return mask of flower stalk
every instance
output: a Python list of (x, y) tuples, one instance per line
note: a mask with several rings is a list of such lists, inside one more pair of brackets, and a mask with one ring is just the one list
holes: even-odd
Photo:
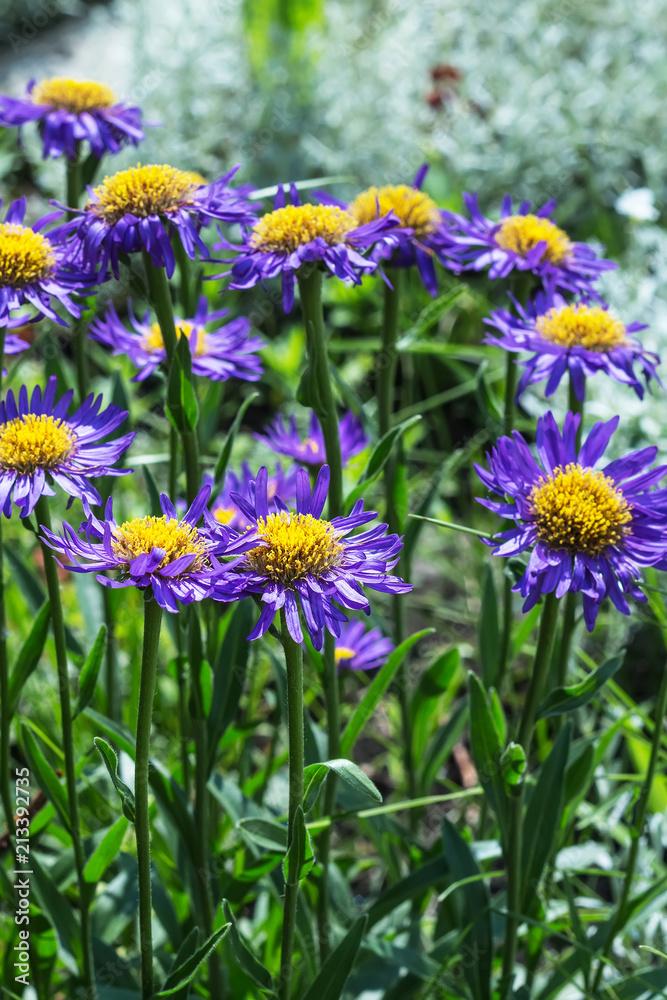
[[(9, 835), (13, 836), (15, 828), (13, 807), (10, 790), (10, 726), (8, 689), (9, 681), (9, 668), (7, 648), (6, 619), (4, 580), (4, 560), (3, 539), (4, 517), (0, 513), (0, 793)], [(0, 396), (2, 385), (2, 363), (4, 359), (4, 346), (6, 327), (0, 325)]]

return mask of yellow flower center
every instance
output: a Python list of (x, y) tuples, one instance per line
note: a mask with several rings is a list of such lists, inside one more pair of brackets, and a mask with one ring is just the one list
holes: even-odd
[(188, 178), (191, 182), (197, 186), (205, 186), (209, 184), (209, 182), (203, 175), (196, 171), (184, 171), (184, 176)]
[(322, 238), (330, 246), (342, 243), (346, 235), (356, 227), (357, 223), (351, 214), (336, 206), (306, 204), (299, 206), (289, 205), (266, 214), (254, 225), (250, 239), (250, 246), (268, 252), (289, 253), (317, 238)]
[(32, 102), (39, 105), (49, 105), (54, 108), (69, 111), (76, 114), (87, 111), (108, 108), (116, 104), (117, 100), (112, 90), (106, 85), (92, 81), (81, 81), (68, 78), (54, 78), (49, 80), (44, 80), (34, 88), (31, 94)]
[(533, 215), (518, 215), (506, 218), (501, 224), (495, 236), (496, 243), (503, 249), (512, 251), (524, 258), (539, 243), (544, 242), (546, 246), (542, 257), (552, 263), (559, 263), (569, 256), (572, 250), (572, 245), (566, 233), (548, 219)]
[(132, 214), (140, 218), (166, 214), (190, 203), (198, 185), (190, 175), (168, 165), (138, 165), (134, 168), (130, 168), (106, 177), (101, 185), (93, 190), (98, 200), (88, 204), (87, 209), (102, 218), (110, 225), (116, 223), (127, 214)]
[(217, 521), (224, 525), (230, 523), (238, 512), (238, 509), (234, 507), (229, 507), (219, 506), (213, 510), (213, 515)]
[[(198, 330), (197, 342), (194, 354), (195, 357), (199, 357), (207, 353), (206, 337), (205, 332), (201, 327), (196, 328), (194, 324), (188, 321), (180, 321), (176, 327), (176, 331), (177, 341), (184, 334), (191, 342), (193, 331)], [(151, 324), (150, 331), (143, 336), (143, 345), (147, 351), (165, 350), (163, 338), (161, 329), (158, 323)]]
[(356, 656), (356, 651), (346, 647), (336, 647), (335, 652), (335, 662), (337, 666), (352, 659)]
[(563, 549), (595, 556), (610, 548), (618, 545), (630, 530), (632, 512), (622, 492), (615, 487), (612, 479), (599, 472), (571, 463), (562, 468), (558, 466), (550, 476), (544, 477), (533, 487), (530, 497), (534, 512), (538, 538), (554, 549)]
[(436, 230), (441, 220), (440, 212), (435, 202), (421, 191), (408, 185), (388, 185), (380, 188), (372, 187), (360, 193), (349, 206), (349, 211), (354, 217), (358, 225), (366, 224), (393, 211), (399, 219), (401, 226), (412, 228), (417, 238), (423, 238)]
[(339, 565), (345, 548), (337, 539), (334, 527), (330, 522), (315, 518), (309, 514), (289, 514), (282, 511), (257, 520), (257, 531), (259, 538), (268, 544), (249, 551), (245, 556), (252, 569), (286, 585), (310, 575), (318, 577), (328, 570)]
[(10, 286), (16, 288), (21, 288), (47, 278), (55, 268), (55, 258), (51, 244), (43, 235), (19, 224), (3, 223), (0, 227), (0, 287)]
[(567, 348), (579, 346), (591, 351), (606, 352), (617, 346), (628, 343), (624, 324), (599, 306), (589, 306), (582, 303), (577, 303), (559, 308), (553, 308), (536, 319), (536, 329), (546, 340)]
[(206, 565), (208, 549), (206, 541), (202, 538), (197, 528), (187, 523), (163, 515), (162, 517), (148, 516), (127, 521), (115, 530), (115, 536), (111, 543), (114, 551), (120, 558), (129, 563), (140, 555), (151, 553), (154, 548), (165, 549), (165, 554), (157, 569), (161, 569), (183, 556), (192, 555), (192, 561), (187, 568), (187, 572), (197, 572)]
[(0, 428), (0, 468), (14, 470), (21, 474), (32, 474), (39, 468), (46, 470), (54, 469), (60, 465), (72, 454), (77, 442), (77, 434), (61, 419), (48, 415), (27, 414), (10, 421)]

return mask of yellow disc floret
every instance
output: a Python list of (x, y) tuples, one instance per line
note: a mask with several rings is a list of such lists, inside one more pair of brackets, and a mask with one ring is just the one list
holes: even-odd
[(357, 223), (351, 214), (336, 206), (306, 204), (300, 206), (288, 205), (266, 214), (254, 225), (250, 238), (250, 246), (268, 252), (289, 253), (317, 238), (322, 238), (330, 247), (345, 241), (345, 236), (356, 227)]
[(55, 268), (55, 258), (51, 243), (41, 234), (19, 224), (4, 223), (0, 225), (0, 287), (22, 288), (49, 277)]
[(349, 211), (354, 217), (358, 225), (362, 225), (382, 217), (393, 211), (400, 221), (401, 226), (412, 228), (417, 238), (424, 238), (436, 230), (441, 220), (440, 212), (435, 202), (421, 191), (408, 185), (389, 185), (378, 188), (372, 187), (360, 193), (349, 206)]
[(524, 258), (539, 243), (546, 244), (541, 258), (558, 264), (571, 255), (572, 245), (566, 232), (561, 229), (548, 219), (528, 214), (507, 217), (501, 224), (495, 235), (496, 243), (503, 249), (512, 251)]
[[(149, 351), (165, 350), (165, 347), (161, 329), (158, 323), (152, 323), (149, 331), (143, 337), (143, 346)], [(196, 325), (188, 321), (178, 321), (176, 325), (176, 335), (178, 340), (184, 334), (190, 342)], [(197, 327), (197, 342), (194, 354), (195, 358), (201, 356), (207, 353), (206, 337), (205, 332), (201, 327)]]
[(215, 519), (223, 525), (230, 523), (239, 512), (237, 507), (233, 507), (217, 506), (212, 512)]
[(245, 556), (251, 568), (275, 581), (288, 585), (309, 575), (317, 577), (340, 564), (345, 548), (338, 539), (334, 527), (330, 522), (318, 519), (309, 514), (291, 514), (279, 512), (257, 520), (257, 534), (266, 545), (250, 550)]
[(352, 659), (356, 656), (356, 651), (347, 647), (336, 647), (335, 652), (335, 664), (338, 666)]
[(563, 549), (595, 556), (610, 548), (617, 546), (629, 532), (632, 519), (631, 509), (621, 491), (616, 488), (612, 479), (600, 472), (571, 463), (563, 467), (557, 467), (549, 477), (543, 477), (533, 488), (530, 496), (539, 539), (555, 549)]
[(98, 109), (106, 109), (116, 104), (117, 100), (112, 90), (104, 84), (92, 81), (66, 78), (53, 78), (41, 82), (32, 90), (31, 97), (32, 102), (39, 105), (48, 105), (56, 109), (65, 110), (77, 114)]
[(195, 526), (163, 515), (162, 517), (148, 516), (127, 521), (115, 529), (111, 544), (116, 556), (129, 563), (140, 555), (151, 553), (154, 548), (164, 549), (165, 554), (157, 569), (161, 569), (186, 555), (192, 555), (192, 561), (187, 568), (187, 572), (197, 572), (207, 564), (208, 546)]
[(558, 308), (553, 308), (536, 319), (536, 329), (545, 339), (566, 348), (580, 346), (590, 351), (605, 352), (628, 342), (624, 324), (599, 306), (589, 306), (582, 303), (578, 303)]
[(61, 420), (50, 415), (27, 414), (9, 421), (0, 427), (0, 468), (6, 470), (10, 469), (22, 474), (32, 474), (38, 469), (49, 470), (60, 466), (72, 453), (76, 446), (77, 436), (70, 426)]
[(116, 223), (127, 214), (132, 214), (140, 218), (166, 214), (190, 203), (199, 185), (193, 181), (190, 175), (168, 165), (140, 165), (121, 171), (110, 177), (105, 177), (104, 182), (93, 190), (97, 200), (88, 204), (87, 209), (102, 218), (110, 225)]

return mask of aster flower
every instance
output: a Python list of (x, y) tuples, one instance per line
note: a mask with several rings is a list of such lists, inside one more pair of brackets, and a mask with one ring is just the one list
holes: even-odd
[(581, 415), (568, 413), (561, 433), (551, 412), (537, 422), (536, 440), (537, 462), (521, 435), (515, 430), (511, 438), (502, 436), (489, 455), (489, 470), (475, 466), (482, 483), (503, 501), (478, 499), (480, 503), (517, 524), (488, 541), (494, 555), (510, 557), (531, 549), (526, 571), (515, 587), (524, 598), (524, 612), (535, 606), (541, 595), (553, 592), (558, 599), (568, 592), (582, 593), (584, 617), (588, 631), (592, 631), (601, 602), (607, 597), (625, 615), (630, 613), (626, 595), (646, 601), (640, 589), (641, 566), (656, 564), (665, 554), (667, 533), (667, 489), (649, 490), (667, 474), (667, 465), (649, 470), (658, 450), (650, 446), (607, 464), (600, 470), (595, 470), (620, 418), (596, 423), (577, 454), (576, 437)]
[[(308, 431), (305, 437), (299, 432), (295, 415), (290, 416), (288, 426), (281, 414), (277, 415), (271, 424), (266, 427), (263, 434), (253, 434), (254, 438), (279, 454), (287, 456), (312, 468), (320, 468), (326, 462), (326, 452), (322, 430), (317, 416), (311, 411)], [(339, 435), (341, 450), (341, 457), (343, 466), (369, 443), (359, 420), (349, 410), (339, 422)]]
[[(30, 348), (30, 344), (16, 335), (6, 333), (4, 343), (4, 355), (14, 355)], [(7, 371), (3, 368), (2, 374), (3, 378), (7, 376)]]
[[(252, 523), (232, 498), (232, 494), (240, 494), (246, 501), (251, 501), (254, 476), (247, 462), (243, 462), (240, 477), (232, 471), (228, 472), (222, 490), (211, 505), (212, 516), (221, 524), (239, 531), (245, 531)], [(285, 471), (278, 461), (275, 473), (267, 478), (267, 497), (269, 504), (273, 507), (274, 498), (279, 495), (284, 504), (290, 505), (294, 503), (296, 495), (296, 486), (297, 466), (291, 466)]]
[[(69, 297), (75, 291), (81, 291), (85, 276), (65, 269), (67, 262), (67, 254), (64, 248), (58, 245), (54, 232), (47, 234), (40, 232), (47, 224), (60, 216), (61, 212), (55, 212), (41, 218), (30, 227), (23, 225), (27, 200), (23, 197), (9, 205), (4, 223), (0, 223), (0, 326), (13, 328), (45, 316), (63, 326), (68, 325), (54, 312), (54, 300), (59, 303), (73, 316), (80, 317), (80, 310)], [(25, 306), (33, 306), (38, 311), (33, 317), (25, 313), (12, 317), (11, 312)]]
[(362, 225), (347, 211), (337, 205), (325, 204), (302, 204), (295, 186), (291, 184), (290, 193), (291, 204), (286, 204), (284, 190), (280, 187), (275, 199), (274, 210), (265, 214), (251, 225), (244, 226), (244, 243), (240, 246), (224, 240), (214, 248), (231, 249), (238, 253), (232, 260), (230, 289), (246, 289), (282, 274), (283, 309), (289, 313), (294, 301), (294, 288), (298, 271), (305, 264), (319, 263), (338, 278), (360, 284), (362, 275), (374, 271), (378, 263), (361, 255), (382, 236), (389, 247), (396, 238), (395, 231), (398, 221), (392, 213)]
[(435, 256), (449, 267), (445, 249), (449, 244), (445, 214), (428, 195), (420, 190), (429, 168), (428, 164), (422, 164), (411, 185), (403, 184), (371, 187), (361, 192), (348, 204), (325, 194), (320, 196), (324, 203), (336, 205), (351, 214), (359, 225), (365, 225), (392, 213), (399, 220), (400, 230), (389, 234), (389, 240), (380, 238), (369, 255), (373, 261), (388, 260), (392, 267), (408, 268), (416, 265), (427, 291), (435, 297), (438, 285), (433, 260)]
[[(252, 325), (245, 317), (239, 317), (211, 331), (206, 330), (207, 324), (216, 322), (229, 314), (226, 308), (209, 313), (207, 298), (201, 296), (195, 316), (187, 321), (175, 316), (176, 333), (178, 338), (185, 333), (190, 343), (193, 374), (203, 376), (215, 381), (225, 381), (232, 377), (256, 382), (262, 374), (261, 360), (255, 352), (264, 347), (261, 338), (248, 336)], [(166, 363), (166, 352), (159, 323), (150, 323), (150, 312), (146, 311), (141, 321), (137, 320), (128, 302), (130, 319), (135, 332), (128, 331), (118, 316), (112, 302), (104, 317), (91, 323), (89, 334), (92, 338), (112, 348), (112, 355), (126, 354), (139, 371), (132, 381), (144, 381), (162, 364)]]
[(341, 626), (341, 632), (335, 643), (335, 661), (338, 669), (361, 670), (371, 670), (383, 665), (394, 648), (394, 644), (388, 638), (384, 636), (379, 628), (366, 629), (363, 623), (354, 621)]
[(607, 306), (593, 305), (584, 300), (568, 304), (560, 294), (548, 291), (539, 293), (525, 309), (514, 300), (517, 316), (504, 309), (497, 310), (486, 322), (501, 331), (503, 337), (487, 336), (485, 342), (512, 352), (534, 352), (531, 358), (521, 363), (525, 369), (517, 390), (517, 400), (528, 385), (547, 380), (546, 395), (550, 396), (558, 386), (564, 374), (569, 371), (577, 398), (583, 401), (585, 393), (585, 379), (602, 371), (616, 381), (631, 386), (642, 399), (645, 389), (635, 372), (635, 364), (647, 383), (654, 378), (661, 384), (656, 372), (658, 356), (645, 350), (640, 342), (633, 334), (646, 328), (645, 324), (633, 323), (626, 326), (609, 311)]
[(107, 152), (114, 154), (127, 144), (138, 145), (145, 137), (141, 127), (141, 110), (118, 100), (110, 88), (98, 82), (63, 78), (53, 78), (37, 83), (34, 79), (29, 82), (25, 99), (0, 96), (0, 125), (4, 127), (20, 127), (37, 121), (43, 144), (43, 157), (59, 157), (64, 153), (69, 160), (76, 160), (78, 143), (88, 140), (92, 153), (99, 159)]
[(179, 238), (189, 259), (194, 259), (197, 250), (205, 260), (210, 254), (200, 235), (201, 228), (213, 219), (234, 223), (246, 221), (249, 217), (249, 206), (242, 192), (228, 187), (228, 183), (237, 171), (238, 166), (211, 184), (202, 185), (199, 178), (168, 165), (139, 165), (104, 178), (104, 183), (90, 190), (90, 201), (57, 231), (71, 237), (70, 252), (72, 261), (88, 270), (96, 270), (98, 280), (105, 279), (109, 266), (117, 278), (119, 254), (132, 254), (145, 249), (156, 267), (164, 267), (169, 277), (174, 273), (175, 261), (172, 238)]
[(89, 479), (97, 477), (123, 475), (130, 471), (112, 468), (121, 455), (129, 446), (135, 434), (130, 433), (103, 444), (103, 439), (120, 426), (128, 413), (113, 404), (102, 410), (102, 395), (95, 399), (92, 393), (71, 416), (67, 412), (74, 392), (68, 390), (56, 404), (57, 379), (52, 375), (45, 390), (35, 386), (29, 401), (27, 387), (21, 387), (17, 401), (12, 390), (0, 405), (0, 508), (6, 517), (11, 517), (12, 499), (21, 512), (20, 517), (28, 517), (41, 495), (55, 496), (52, 486), (57, 485), (72, 497), (78, 497), (94, 504), (101, 504), (100, 495)]
[(513, 270), (533, 273), (551, 288), (593, 294), (591, 285), (602, 272), (618, 267), (616, 263), (600, 258), (590, 246), (570, 240), (566, 232), (560, 228), (549, 218), (556, 204), (553, 199), (533, 215), (530, 211), (530, 202), (523, 202), (515, 214), (512, 210), (512, 198), (507, 194), (502, 203), (499, 222), (494, 222), (483, 215), (479, 209), (477, 195), (464, 192), (464, 200), (470, 214), (470, 219), (455, 213), (445, 212), (449, 227), (449, 268), (457, 273), (467, 269), (478, 271), (488, 268), (490, 279), (506, 278)]
[(96, 572), (117, 571), (116, 577), (97, 576), (102, 585), (112, 588), (136, 587), (142, 589), (151, 588), (156, 601), (164, 610), (178, 612), (178, 600), (184, 605), (210, 597), (215, 584), (220, 591), (221, 556), (237, 555), (257, 543), (247, 536), (230, 538), (229, 533), (220, 527), (213, 540), (205, 529), (196, 528), (210, 496), (210, 486), (205, 486), (198, 494), (181, 520), (166, 494), (160, 496), (162, 516), (143, 516), (118, 524), (113, 516), (113, 503), (111, 498), (107, 501), (103, 519), (97, 519), (84, 499), (86, 520), (78, 532), (65, 521), (60, 535), (42, 527), (42, 532), (47, 544), (64, 558), (68, 570), (76, 572)]
[[(402, 541), (398, 535), (385, 535), (387, 526), (383, 524), (357, 535), (350, 532), (376, 518), (376, 512), (364, 510), (364, 501), (359, 499), (349, 515), (328, 521), (321, 518), (329, 485), (329, 467), (324, 465), (319, 472), (312, 496), (307, 473), (301, 469), (297, 474), (296, 511), (292, 511), (276, 496), (277, 512), (270, 512), (267, 492), (268, 474), (265, 466), (259, 470), (252, 494), (254, 500), (247, 500), (239, 494), (232, 494), (233, 499), (250, 521), (257, 542), (228, 573), (221, 586), (221, 599), (226, 600), (231, 589), (237, 598), (260, 593), (263, 607), (259, 620), (248, 638), (253, 639), (265, 634), (278, 611), (284, 607), (288, 631), (295, 642), (303, 642), (299, 608), (316, 649), (322, 649), (325, 628), (336, 637), (340, 635), (340, 624), (348, 619), (338, 606), (370, 613), (370, 606), (362, 588), (397, 594), (408, 592), (411, 586), (389, 572), (398, 562)], [(209, 514), (206, 522), (214, 536), (215, 522)]]

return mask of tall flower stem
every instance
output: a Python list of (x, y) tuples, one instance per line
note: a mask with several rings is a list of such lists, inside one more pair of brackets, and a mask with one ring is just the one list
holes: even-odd
[[(4, 562), (3, 539), (4, 516), (0, 514), (0, 792), (9, 834), (13, 836), (15, 828), (14, 819), (14, 811), (10, 788), (10, 725), (8, 692), (9, 670), (7, 647), (5, 599), (4, 584)], [(4, 345), (6, 329), (3, 325), (0, 329), (0, 398), (2, 383), (2, 363), (4, 359)]]
[[(80, 822), (75, 764), (72, 714), (71, 709), (65, 629), (57, 564), (50, 548), (40, 540), (50, 605), (55, 647), (60, 699), (64, 757), (70, 822), (78, 884), (83, 964), (83, 976), (88, 996), (94, 1000), (97, 996), (94, 973), (90, 919), (90, 888), (84, 880), (85, 860)], [(35, 509), (38, 524), (51, 531), (51, 520), (47, 497), (41, 496), (37, 502)]]
[(144, 628), (135, 753), (135, 825), (137, 848), (141, 966), (142, 1000), (151, 1000), (154, 991), (150, 854), (150, 834), (148, 801), (149, 779), (149, 758), (152, 714), (156, 683), (158, 651), (162, 616), (162, 609), (155, 600), (151, 591), (145, 591)]
[[(318, 268), (302, 268), (298, 275), (299, 288), (306, 331), (309, 368), (307, 388), (309, 400), (322, 426), (327, 462), (330, 469), (330, 481), (328, 497), (328, 519), (343, 514), (342, 464), (337, 414), (329, 366), (328, 351), (321, 300), (322, 271)], [(338, 678), (335, 660), (335, 642), (327, 634), (324, 647), (325, 693), (330, 756), (338, 756), (340, 724)], [(319, 852), (322, 872), (318, 902), (318, 926), (320, 942), (320, 955), (323, 962), (329, 951), (329, 937), (328, 902), (329, 898), (328, 871), (330, 848), (331, 828), (327, 827), (321, 834)], [(324, 799), (324, 808), (327, 816), (333, 811), (336, 783), (334, 773), (327, 777)]]
[[(564, 686), (567, 678), (567, 668), (569, 660), (576, 613), (577, 595), (569, 590), (565, 599), (563, 621), (558, 657), (557, 682), (559, 686)], [(581, 415), (581, 419), (576, 436), (576, 451), (580, 450), (583, 430), (583, 422), (584, 400), (579, 400), (575, 392), (572, 378), (570, 376), (568, 399), (568, 408), (572, 413)]]
[(611, 952), (616, 935), (622, 928), (629, 917), (628, 904), (636, 867), (640, 840), (645, 824), (648, 805), (661, 747), (665, 717), (667, 713), (667, 664), (663, 655), (662, 675), (656, 708), (655, 724), (648, 766), (636, 809), (634, 822), (631, 831), (631, 846), (625, 869), (625, 874), (621, 894), (600, 957), (600, 961), (592, 989), (592, 995), (597, 995), (606, 960)]
[[(280, 615), (282, 639), (285, 655), (287, 678), (289, 770), (288, 833), (287, 838), (288, 846), (292, 843), (296, 811), (303, 803), (304, 737), (303, 702), (303, 654), (302, 645), (294, 641), (288, 633), (285, 610), (281, 607)], [(298, 883), (286, 884), (281, 949), (280, 985), (279, 1000), (289, 1000), (290, 996), (298, 894)]]
[(196, 308), (196, 303), (194, 299), (196, 281), (191, 272), (193, 266), (180, 239), (176, 236), (172, 243), (179, 271), (180, 283), (179, 294), (183, 318), (193, 318)]
[[(519, 791), (510, 801), (509, 829), (505, 855), (508, 884), (507, 893), (507, 911), (500, 992), (501, 998), (509, 995), (517, 949), (517, 937), (522, 893), (521, 862), (523, 810), (524, 804), (525, 782), (521, 783)], [(518, 729), (517, 742), (522, 745), (528, 759), (533, 737), (537, 710), (549, 669), (555, 638), (558, 615), (558, 601), (552, 592), (545, 596), (534, 663)]]
[[(74, 319), (72, 323), (72, 345), (74, 356), (77, 379), (78, 400), (82, 403), (88, 395), (89, 379), (87, 353), (87, 324), (81, 319)], [(81, 142), (76, 142), (74, 158), (66, 160), (66, 205), (73, 210), (78, 208), (83, 188), (82, 177)], [(68, 217), (73, 218), (72, 213), (68, 213)]]

